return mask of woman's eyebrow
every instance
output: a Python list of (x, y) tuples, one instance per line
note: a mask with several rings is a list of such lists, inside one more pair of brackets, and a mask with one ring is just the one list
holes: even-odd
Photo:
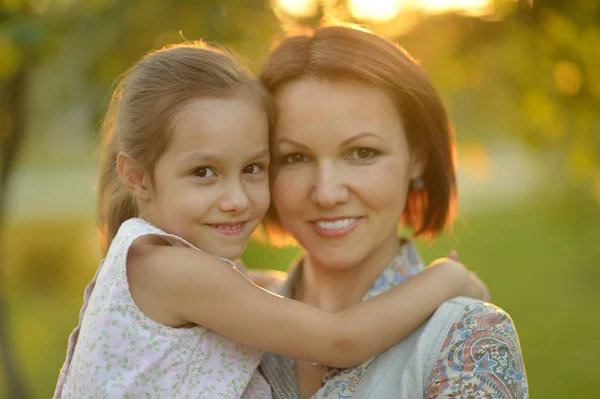
[(276, 144), (282, 144), (286, 143), (296, 147), (298, 147), (308, 151), (310, 150), (310, 147), (306, 145), (299, 143), (291, 139), (283, 137), (278, 140), (277, 140)]
[(375, 133), (371, 132), (363, 132), (356, 134), (356, 135), (342, 141), (341, 145), (344, 146), (349, 144), (361, 138), (366, 137), (372, 137), (385, 141), (381, 136)]

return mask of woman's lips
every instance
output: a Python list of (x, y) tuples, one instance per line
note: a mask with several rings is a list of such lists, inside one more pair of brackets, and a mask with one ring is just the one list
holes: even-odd
[(244, 230), (247, 222), (236, 222), (234, 223), (209, 224), (207, 225), (212, 228), (212, 229), (221, 234), (229, 236), (233, 236), (241, 234)]
[(327, 219), (318, 219), (310, 222), (311, 225), (316, 234), (325, 238), (333, 238), (345, 236), (351, 233), (359, 225), (362, 220), (362, 217), (341, 217), (343, 218)]

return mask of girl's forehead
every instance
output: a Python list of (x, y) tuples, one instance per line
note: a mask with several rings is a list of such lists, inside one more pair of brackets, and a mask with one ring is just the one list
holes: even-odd
[(199, 153), (221, 158), (228, 153), (242, 155), (251, 153), (268, 148), (268, 124), (266, 114), (263, 109), (254, 102), (236, 98), (210, 98), (208, 99), (199, 99), (189, 103), (174, 119), (171, 127), (169, 145), (166, 150), (178, 158), (184, 157), (190, 154)]

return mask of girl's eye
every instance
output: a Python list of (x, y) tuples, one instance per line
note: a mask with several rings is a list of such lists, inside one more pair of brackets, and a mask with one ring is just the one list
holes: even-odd
[(202, 167), (194, 170), (193, 173), (194, 176), (202, 178), (207, 178), (214, 177), (216, 174), (214, 170), (212, 168), (208, 167)]
[(264, 169), (264, 167), (258, 164), (253, 164), (246, 166), (243, 171), (243, 173), (248, 174), (257, 174), (263, 171)]
[(290, 164), (305, 163), (309, 161), (308, 157), (302, 154), (298, 153), (293, 153), (282, 157), (283, 164)]
[(348, 156), (350, 159), (355, 160), (362, 161), (371, 159), (377, 155), (379, 154), (379, 152), (373, 149), (367, 148), (358, 148), (351, 151)]

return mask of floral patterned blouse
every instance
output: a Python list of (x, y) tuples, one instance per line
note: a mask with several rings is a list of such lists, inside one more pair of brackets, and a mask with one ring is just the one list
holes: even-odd
[[(501, 309), (491, 304), (470, 300), (449, 329), (429, 375), (423, 376), (425, 388), (421, 396), (425, 398), (528, 398), (528, 386), (518, 336), (510, 316)], [(401, 283), (424, 268), (423, 263), (410, 241), (403, 241), (402, 248), (375, 282), (363, 300), (373, 297)], [(271, 386), (274, 399), (300, 398), (297, 384), (293, 359), (269, 353), (265, 353), (261, 366), (261, 371)], [(353, 368), (343, 369), (329, 369), (325, 375), (320, 389), (313, 395), (312, 399), (330, 398), (343, 399), (351, 399), (362, 381), (375, 357)], [(289, 296), (300, 275), (299, 271), (302, 266), (301, 261), (291, 274), (280, 293), (285, 296)]]
[[(271, 399), (269, 385), (256, 370), (260, 361), (261, 351), (229, 340), (206, 328), (198, 325), (188, 328), (174, 328), (163, 325), (149, 318), (137, 307), (130, 293), (126, 272), (126, 261), (130, 246), (137, 238), (148, 235), (156, 235), (164, 237), (174, 245), (182, 245), (197, 249), (180, 237), (168, 234), (141, 219), (132, 218), (123, 223), (112, 242), (106, 257), (94, 279), (86, 289), (80, 324), (70, 338), (66, 361), (60, 374), (54, 399), (169, 398), (214, 398)], [(225, 262), (222, 267), (238, 267), (230, 261), (222, 258)]]

